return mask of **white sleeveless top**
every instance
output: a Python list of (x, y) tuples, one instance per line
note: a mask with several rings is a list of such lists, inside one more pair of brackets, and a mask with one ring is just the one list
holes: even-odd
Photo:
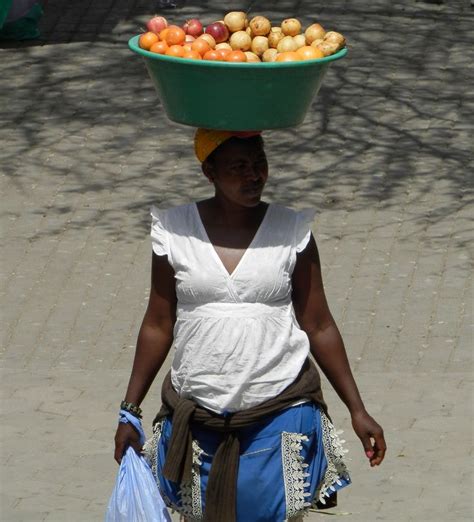
[(180, 396), (193, 399), (202, 406), (217, 413), (238, 411), (250, 408), (276, 396), (295, 380), (309, 352), (309, 342), (306, 334), (297, 324), (291, 300), (291, 279), (296, 260), (296, 254), (305, 248), (310, 238), (310, 228), (315, 212), (309, 208), (299, 212), (271, 203), (254, 238), (232, 274), (228, 273), (209, 239), (199, 214), (196, 204), (192, 203), (164, 210), (151, 206), (152, 224), (151, 233), (153, 250), (158, 256), (166, 255), (175, 272), (177, 301), (177, 318), (174, 329), (174, 355), (171, 372), (172, 385)]

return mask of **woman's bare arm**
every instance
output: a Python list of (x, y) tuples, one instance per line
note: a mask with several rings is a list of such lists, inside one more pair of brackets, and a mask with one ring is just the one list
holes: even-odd
[(156, 375), (160, 369), (171, 347), (173, 340), (173, 330), (176, 317), (176, 298), (174, 272), (167, 260), (167, 256), (152, 255), (152, 271), (149, 301), (138, 336), (134, 361), (125, 400), (139, 406), (143, 400)]
[(308, 335), (312, 355), (350, 412), (354, 429), (361, 441), (372, 466), (380, 464), (384, 457), (386, 446), (382, 429), (366, 411), (351, 370), (342, 338), (331, 314), (326, 299), (322, 280), (319, 256), (315, 240), (311, 235), (310, 242), (304, 251), (297, 255), (297, 260), (292, 279), (293, 291), (293, 303), (297, 320), (300, 326)]
[[(176, 318), (176, 297), (174, 271), (167, 261), (167, 257), (152, 254), (152, 270), (150, 296), (148, 304), (138, 336), (133, 366), (126, 394), (123, 399), (136, 405), (141, 404), (163, 363), (172, 345), (173, 339), (173, 331)], [(115, 437), (115, 459), (119, 464), (126, 448), (130, 445), (138, 452), (141, 450), (138, 434), (130, 424), (119, 424)]]

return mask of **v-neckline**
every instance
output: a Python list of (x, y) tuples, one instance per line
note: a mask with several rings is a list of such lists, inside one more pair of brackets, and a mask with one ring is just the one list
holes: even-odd
[(232, 272), (228, 271), (218, 253), (214, 245), (211, 241), (203, 222), (196, 201), (193, 205), (200, 230), (205, 242), (208, 243), (212, 254), (215, 259), (228, 278), (232, 279), (242, 264), (246, 256), (248, 251), (252, 249), (266, 222), (270, 213), (271, 203), (267, 206), (265, 213), (261, 222), (251, 241), (246, 249)]

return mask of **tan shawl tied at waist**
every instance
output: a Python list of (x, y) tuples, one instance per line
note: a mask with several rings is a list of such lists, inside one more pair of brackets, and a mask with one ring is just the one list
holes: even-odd
[(164, 477), (172, 482), (180, 483), (191, 479), (192, 465), (192, 444), (191, 423), (225, 434), (214, 456), (210, 471), (206, 494), (205, 521), (210, 522), (235, 522), (236, 490), (239, 459), (239, 447), (238, 430), (248, 427), (289, 406), (299, 399), (307, 399), (320, 406), (327, 412), (320, 385), (320, 377), (315, 365), (311, 360), (307, 359), (295, 381), (276, 397), (252, 408), (227, 415), (219, 415), (199, 406), (192, 400), (180, 398), (172, 386), (170, 372), (165, 378), (162, 388), (162, 408), (155, 418), (154, 423), (169, 415), (172, 415), (172, 430), (170, 442), (163, 470)]

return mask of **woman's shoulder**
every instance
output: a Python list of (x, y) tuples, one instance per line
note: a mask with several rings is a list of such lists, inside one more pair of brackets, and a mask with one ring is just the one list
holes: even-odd
[(288, 220), (294, 223), (304, 221), (304, 222), (313, 221), (316, 213), (316, 209), (309, 207), (304, 208), (300, 209), (295, 209), (276, 203), (272, 203), (271, 205), (274, 215), (278, 217), (282, 220)]
[(192, 203), (188, 203), (170, 207), (159, 206), (156, 204), (152, 204), (150, 208), (150, 214), (154, 219), (158, 219), (164, 223), (169, 223), (180, 222), (188, 219), (190, 215), (194, 212), (195, 202), (190, 202)]

